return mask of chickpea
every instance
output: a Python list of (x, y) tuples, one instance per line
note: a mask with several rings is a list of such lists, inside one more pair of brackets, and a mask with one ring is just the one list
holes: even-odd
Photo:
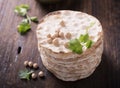
[(37, 78), (37, 75), (34, 73), (33, 72), (31, 76), (33, 79)]
[(47, 41), (50, 45), (52, 43), (52, 39), (50, 38), (49, 37)]
[(50, 37), (53, 39), (55, 39), (56, 35), (55, 34)]
[(48, 33), (47, 38), (51, 38), (51, 34), (49, 34)]
[(64, 33), (63, 32), (59, 32), (59, 36), (62, 38), (64, 38)]
[(36, 68), (34, 69), (38, 68), (38, 64), (36, 63), (34, 63), (33, 66), (33, 68)]
[(55, 38), (52, 42), (55, 46), (59, 46), (59, 43), (58, 38)]
[(56, 37), (60, 36), (59, 35), (57, 32), (53, 35)]
[(65, 27), (65, 22), (63, 21), (61, 21), (60, 24), (62, 27)]
[(31, 61), (29, 61), (28, 64), (29, 67), (32, 67), (33, 66), (33, 62)]
[(59, 37), (59, 32), (60, 30), (59, 29), (54, 32), (56, 33), (52, 35), (52, 39), (56, 39), (54, 38)]
[(44, 75), (43, 71), (41, 71), (38, 73), (39, 77), (44, 77)]
[(24, 61), (24, 66), (28, 66), (28, 61)]
[(72, 35), (70, 34), (72, 33), (67, 32), (69, 33), (65, 33), (67, 34), (65, 35), (67, 39), (70, 39)]

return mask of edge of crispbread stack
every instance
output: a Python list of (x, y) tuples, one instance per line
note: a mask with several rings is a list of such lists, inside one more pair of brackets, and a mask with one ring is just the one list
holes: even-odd
[[(38, 26), (36, 33), (37, 33), (38, 45), (38, 49), (40, 52), (41, 58), (43, 63), (46, 68), (50, 71), (58, 78), (65, 81), (73, 81), (85, 78), (91, 75), (94, 71), (101, 61), (101, 57), (103, 50), (103, 34), (101, 25), (99, 21), (94, 17), (85, 13), (80, 12), (76, 11), (64, 10), (60, 10), (62, 11), (57, 11), (50, 13), (44, 17), (43, 17)], [(73, 38), (78, 36), (74, 36), (74, 32), (77, 30), (79, 30), (75, 27), (79, 24), (80, 26), (78, 26), (80, 33), (79, 35), (83, 33), (84, 34), (84, 27), (85, 27), (90, 24), (88, 22), (81, 24), (75, 22), (81, 22), (82, 23), (82, 21), (79, 21), (79, 20), (83, 20), (83, 22), (84, 22), (88, 20), (92, 21), (92, 18), (95, 23), (95, 27), (91, 28), (91, 29), (89, 32), (90, 36), (94, 37), (93, 38), (94, 43), (91, 48), (90, 48), (86, 50), (81, 54), (76, 54), (65, 48), (63, 43), (66, 41), (68, 41), (68, 39), (61, 40), (59, 39), (61, 42), (59, 46), (54, 46), (54, 44), (48, 44), (47, 39), (47, 37), (46, 37), (48, 33), (54, 34), (54, 32), (58, 29), (64, 32), (64, 33), (70, 32), (73, 34)], [(67, 24), (67, 20), (67, 19), (69, 19), (65, 17), (71, 17), (71, 18), (74, 22), (71, 24), (75, 23), (74, 25), (74, 27), (69, 24), (70, 19)], [(78, 18), (76, 19), (77, 21), (74, 21), (74, 16), (74, 15), (79, 16), (79, 19)], [(64, 22), (65, 24), (58, 26), (59, 24), (59, 22)], [(72, 28), (72, 29), (69, 30), (70, 26)], [(51, 29), (51, 25), (55, 25), (52, 27)], [(73, 30), (72, 32), (70, 31)], [(72, 15), (70, 15), (71, 13)], [(83, 26), (81, 26), (82, 24)], [(83, 29), (81, 29), (82, 27)], [(79, 33), (78, 31), (77, 33)], [(65, 32), (64, 31), (65, 29)], [(93, 33), (95, 34), (92, 34)], [(85, 21), (84, 20), (85, 19)]]

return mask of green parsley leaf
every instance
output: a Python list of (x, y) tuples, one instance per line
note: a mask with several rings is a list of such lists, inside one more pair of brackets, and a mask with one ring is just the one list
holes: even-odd
[(31, 27), (29, 23), (22, 22), (19, 26), (18, 24), (18, 31), (21, 35), (26, 33), (27, 32), (31, 29)]
[(30, 17), (30, 20), (33, 22), (38, 22), (38, 18), (36, 17)]
[(30, 76), (33, 72), (34, 71), (29, 71), (26, 69), (27, 70), (22, 70), (19, 72), (19, 76), (21, 79), (25, 79), (30, 80)]
[(88, 33), (86, 34), (83, 35), (83, 34), (80, 35), (79, 40), (79, 41), (84, 43), (88, 41), (89, 37)]
[(72, 39), (74, 40), (70, 40), (68, 47), (69, 49), (78, 54), (81, 54), (82, 52), (82, 46), (79, 41), (78, 39)]
[(16, 6), (14, 11), (18, 14), (22, 16), (25, 16), (28, 10), (29, 10), (29, 6), (26, 4), (22, 4), (18, 6)]
[(70, 39), (68, 48), (74, 52), (78, 54), (81, 54), (83, 52), (82, 49), (85, 45), (86, 48), (90, 48), (92, 46), (93, 42), (94, 41), (90, 40), (90, 38), (88, 34), (88, 30), (96, 23), (94, 22), (90, 23), (90, 24), (86, 29), (86, 34), (81, 34), (79, 38), (77, 40), (77, 38), (73, 40), (71, 40)]
[(86, 47), (89, 48), (90, 48), (93, 42), (91, 41), (93, 40), (88, 40), (86, 43)]
[(91, 42), (93, 41), (89, 39), (89, 37), (88, 33), (86, 34), (84, 34), (80, 35), (79, 39), (76, 39), (70, 40), (68, 48), (71, 50), (73, 51), (71, 52), (74, 52), (78, 54), (80, 54), (84, 51), (81, 49), (85, 46), (87, 47), (85, 48), (90, 48), (93, 42)]
[(79, 39), (80, 43), (84, 43), (84, 45), (88, 48), (90, 48), (93, 42), (91, 42), (93, 41), (89, 39), (89, 37), (88, 33), (84, 35), (82, 35), (84, 34), (80, 35)]
[(29, 23), (29, 20), (28, 19), (24, 19), (23, 18), (22, 23)]

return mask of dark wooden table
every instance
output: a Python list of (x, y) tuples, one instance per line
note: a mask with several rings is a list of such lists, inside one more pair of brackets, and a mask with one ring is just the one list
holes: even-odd
[[(68, 1), (64, 0), (65, 2), (59, 4), (51, 5), (43, 5), (38, 2), (35, 0), (0, 0), (0, 88), (120, 88), (120, 0), (73, 0), (73, 2), (72, 3)], [(15, 14), (14, 11), (15, 6), (24, 3), (30, 5), (31, 9), (28, 13), (31, 16), (36, 16), (40, 19), (46, 14), (49, 12), (61, 9), (66, 9), (82, 11), (90, 14), (98, 18), (101, 22), (103, 27), (104, 35), (104, 50), (101, 63), (94, 73), (89, 77), (88, 78), (73, 82), (65, 82), (58, 79), (52, 74), (47, 70), (46, 70), (41, 61), (39, 53), (37, 47), (37, 42), (35, 30), (36, 30), (37, 24), (32, 23), (32, 29), (26, 35), (22, 36), (17, 32), (17, 26), (21, 21), (23, 18)], [(23, 62), (26, 60), (30, 60), (34, 62), (38, 62), (39, 66), (39, 70), (43, 70), (45, 74), (45, 78), (43, 79), (38, 78), (37, 80), (33, 80), (27, 81), (22, 80), (18, 77), (18, 73), (19, 71), (24, 69)], [(21, 47), (21, 52), (18, 53), (18, 48)]]

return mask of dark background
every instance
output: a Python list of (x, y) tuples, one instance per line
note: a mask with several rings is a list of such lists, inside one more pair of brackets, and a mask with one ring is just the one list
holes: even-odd
[[(37, 2), (39, 0), (0, 0), (0, 88), (120, 88), (120, 0), (62, 0), (64, 1), (58, 4), (54, 4), (44, 5)], [(32, 23), (32, 29), (26, 35), (22, 36), (17, 32), (17, 26), (21, 21), (23, 18), (15, 14), (14, 11), (15, 6), (23, 3), (26, 4), (30, 5), (31, 8), (29, 12), (28, 11), (29, 16), (36, 16), (40, 19), (46, 14), (49, 12), (61, 9), (68, 9), (80, 11), (85, 12), (94, 16), (98, 18), (100, 21), (103, 27), (104, 37), (104, 51), (102, 57), (102, 61), (101, 63), (93, 74), (89, 77), (88, 78), (73, 82), (65, 82), (58, 79), (47, 70), (46, 70), (41, 61), (39, 53), (37, 47), (37, 42), (35, 30), (36, 30), (37, 24)], [(33, 80), (27, 81), (22, 80), (18, 77), (18, 73), (19, 71), (24, 69), (23, 62), (26, 60), (30, 60), (34, 62), (38, 62), (40, 68), (35, 72), (42, 70), (43, 70), (45, 74), (45, 78), (43, 79), (38, 78), (37, 80)], [(18, 47), (21, 47), (21, 51), (18, 55)]]

